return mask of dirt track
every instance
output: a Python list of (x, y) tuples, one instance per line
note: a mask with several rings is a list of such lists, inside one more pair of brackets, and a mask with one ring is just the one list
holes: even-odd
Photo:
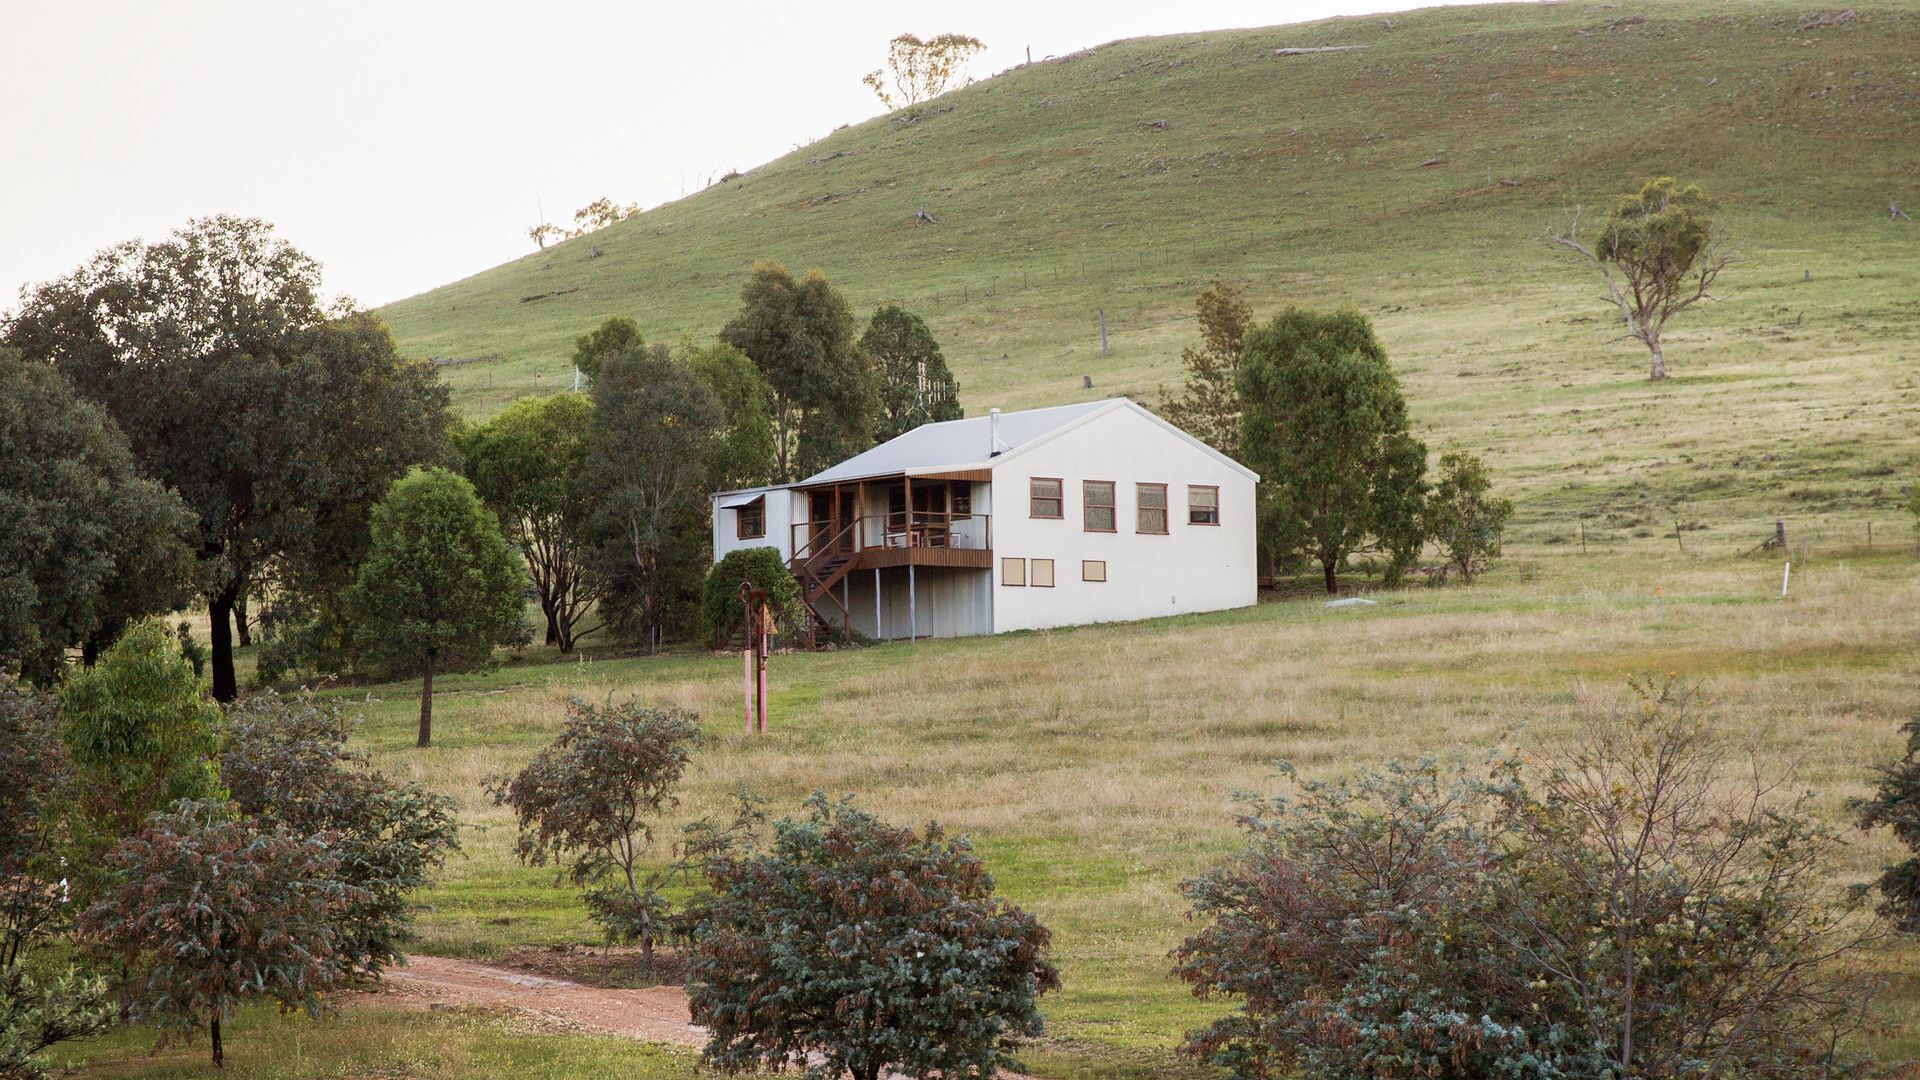
[[(661, 986), (642, 989), (608, 989), (461, 960), (415, 954), (405, 965), (386, 970), (381, 1003), (421, 1008), (474, 1006), (503, 1008), (562, 1026), (595, 1030), (647, 1041), (697, 1047), (706, 1044), (707, 1030), (690, 1022), (686, 996), (679, 987)], [(1009, 1080), (1034, 1080), (1022, 1074), (1002, 1071), (998, 1075)]]
[(707, 1039), (706, 1029), (690, 1023), (686, 997), (679, 988), (607, 989), (460, 960), (416, 955), (404, 966), (389, 969), (383, 976), (394, 992), (387, 997), (402, 1005), (496, 1006), (560, 1023), (613, 1033), (649, 1041), (700, 1047)]

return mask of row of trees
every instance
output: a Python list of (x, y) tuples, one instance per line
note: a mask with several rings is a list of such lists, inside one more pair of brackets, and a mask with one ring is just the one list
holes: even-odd
[(371, 769), (363, 753), (346, 749), (351, 727), (338, 713), (312, 700), (259, 696), (225, 710), (210, 700), (197, 661), (157, 619), (134, 623), (91, 667), (72, 673), (56, 695), (0, 684), (0, 960), (0, 1074), (38, 1076), (32, 1056), (53, 1043), (94, 1033), (124, 1015), (181, 1030), (207, 1029), (216, 1065), (223, 1058), (221, 1023), (248, 999), (269, 998), (288, 1008), (317, 1009), (325, 992), (350, 980), (373, 978), (399, 958), (411, 931), (409, 895), (457, 844), (450, 800)]
[(1440, 545), (1449, 566), (1468, 581), (1497, 554), (1512, 504), (1491, 494), (1491, 480), (1477, 456), (1453, 447), (1440, 457), (1438, 482), (1428, 482), (1428, 447), (1410, 434), (1406, 405), (1396, 377), (1368, 319), (1354, 311), (1324, 313), (1292, 308), (1257, 326), (1238, 287), (1216, 281), (1196, 302), (1201, 342), (1182, 351), (1185, 387), (1162, 406), (1169, 419), (1261, 474), (1259, 544), (1270, 568), (1315, 564), (1329, 593), (1338, 592), (1338, 575), (1354, 553), (1375, 552), (1389, 584), (1416, 565), (1429, 541)]
[[(589, 617), (652, 649), (667, 635), (698, 630), (708, 491), (794, 479), (927, 421), (958, 418), (957, 390), (937, 342), (917, 315), (885, 305), (861, 327), (846, 300), (818, 271), (797, 277), (772, 262), (753, 268), (737, 315), (711, 344), (649, 345), (631, 321), (614, 318), (579, 340), (574, 360), (593, 381), (589, 392), (518, 403), (482, 425), (456, 423), (432, 366), (402, 359), (381, 322), (321, 296), (319, 267), (257, 220), (220, 217), (193, 221), (161, 242), (121, 244), (57, 281), (32, 289), (0, 326), (0, 513), (17, 525), (0, 538), (0, 666), (42, 686), (57, 682), (74, 647), (88, 664), (133, 620), (202, 599), (209, 615), (213, 696), (226, 703), (238, 695), (233, 652), (256, 623), (263, 632), (258, 673), (268, 683), (296, 670), (432, 674), (520, 639), (505, 596), (517, 583), (490, 536), (498, 527), (524, 560), (551, 645), (570, 651)], [(478, 570), (487, 587), (460, 593), (448, 576), (454, 566)], [(461, 492), (446, 471), (464, 474), (473, 490)]]

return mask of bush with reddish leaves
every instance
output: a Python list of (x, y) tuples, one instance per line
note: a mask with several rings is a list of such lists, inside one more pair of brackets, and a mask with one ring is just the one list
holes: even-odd
[(335, 958), (337, 921), (357, 892), (339, 881), (339, 856), (328, 848), (332, 836), (301, 837), (230, 818), (225, 804), (182, 801), (173, 813), (155, 814), (143, 831), (125, 841), (108, 859), (117, 881), (80, 920), (81, 932), (116, 956), (135, 976), (128, 988), (134, 1014), (186, 1032), (206, 1023), (215, 1066), (224, 1063), (221, 1023), (246, 1001), (268, 997), (284, 1007), (318, 1012), (322, 995), (336, 984), (341, 973)]

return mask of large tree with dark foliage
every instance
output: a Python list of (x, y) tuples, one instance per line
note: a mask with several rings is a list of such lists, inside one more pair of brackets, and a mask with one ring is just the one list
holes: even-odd
[(170, 813), (155, 815), (141, 832), (125, 841), (108, 859), (117, 884), (81, 917), (81, 931), (114, 953), (136, 976), (128, 987), (134, 1014), (186, 1032), (206, 1023), (215, 1066), (225, 1063), (221, 1024), (249, 999), (270, 998), (284, 1008), (317, 1012), (323, 995), (339, 981), (334, 927), (353, 890), (339, 880), (339, 856), (329, 848), (327, 836), (305, 837), (231, 818), (225, 803), (186, 801)]
[(993, 881), (964, 839), (950, 840), (932, 823), (923, 835), (886, 824), (850, 804), (813, 796), (805, 818), (780, 820), (767, 847), (745, 847), (713, 861), (707, 870), (713, 892), (689, 967), (687, 986), (694, 1021), (711, 1029), (702, 1060), (726, 1073), (797, 1067), (867, 1080), (892, 1072), (915, 1076), (992, 1076), (1019, 1038), (1040, 1034), (1039, 995), (1058, 986), (1058, 974), (1044, 955), (1051, 935), (1036, 919), (993, 895)]
[(524, 557), (546, 623), (545, 642), (565, 653), (574, 649), (577, 626), (598, 596), (598, 581), (591, 571), (592, 556), (589, 529), (598, 499), (585, 479), (593, 428), (593, 407), (587, 397), (576, 392), (521, 400), (484, 423), (455, 437), (464, 460), (466, 474), (484, 503), (499, 517), (503, 530)]
[(60, 677), (68, 648), (81, 644), (90, 658), (136, 617), (173, 609), (191, 596), (196, 521), (179, 499), (140, 472), (123, 435), (98, 406), (77, 395), (64, 377), (48, 365), (24, 361), (14, 351), (0, 346), (0, 523), (0, 631), (0, 677), (11, 667), (33, 683), (47, 685)]
[(218, 766), (234, 807), (265, 829), (281, 828), (293, 836), (324, 836), (339, 859), (337, 879), (350, 888), (333, 921), (333, 958), (343, 976), (378, 973), (402, 960), (401, 947), (412, 938), (412, 892), (427, 884), (428, 874), (459, 846), (451, 799), (412, 783), (401, 783), (370, 767), (367, 752), (346, 748), (353, 727), (338, 708), (309, 697), (287, 698), (266, 694), (248, 698), (229, 709)]
[(129, 242), (110, 249), (59, 280), (34, 288), (4, 326), (4, 340), (33, 360), (52, 362), (85, 395), (99, 402), (122, 430), (146, 473), (182, 497), (199, 519), (198, 551), (211, 619), (213, 693), (224, 702), (237, 694), (231, 639), (234, 608), (247, 587), (280, 563), (284, 580), (302, 584), (308, 563), (354, 552), (364, 541), (365, 509), (407, 465), (443, 454), (447, 394), (430, 367), (403, 362), (379, 321), (321, 302), (319, 264), (275, 235), (265, 222), (224, 216), (195, 220), (158, 243)]
[(879, 388), (879, 410), (874, 439), (883, 442), (927, 423), (961, 419), (962, 414), (956, 382), (932, 333), (920, 317), (893, 304), (875, 311), (859, 344), (874, 364)]
[(594, 404), (593, 435), (586, 476), (597, 500), (598, 569), (603, 581), (601, 608), (616, 630), (641, 640), (650, 653), (660, 645), (670, 623), (693, 607), (707, 562), (707, 501), (714, 453), (723, 441), (723, 409), (709, 385), (688, 365), (640, 348), (605, 358), (591, 391)]
[(1292, 308), (1248, 334), (1238, 377), (1242, 403), (1244, 461), (1266, 478), (1262, 495), (1263, 544), (1279, 552), (1301, 555), (1320, 564), (1327, 593), (1338, 592), (1338, 574), (1348, 555), (1369, 545), (1385, 551), (1395, 572), (1419, 555), (1426, 447), (1409, 434), (1406, 406), (1398, 382), (1368, 319), (1356, 312), (1321, 313)]
[(422, 676), (417, 747), (430, 746), (434, 675), (485, 664), (496, 645), (524, 645), (531, 637), (523, 612), (527, 575), (500, 532), (497, 521), (465, 478), (439, 467), (417, 468), (398, 480), (372, 511), (370, 551), (346, 597), (345, 608), (356, 628), (356, 648), (365, 660)]
[(723, 342), (703, 347), (684, 342), (676, 354), (707, 384), (719, 403), (723, 414), (724, 433), (710, 458), (710, 487), (714, 490), (732, 490), (770, 484), (775, 471), (773, 426), (771, 416), (773, 391), (752, 361), (738, 349)]
[(796, 280), (784, 266), (770, 261), (757, 264), (743, 290), (741, 311), (721, 330), (720, 338), (744, 352), (761, 370), (772, 390), (776, 483), (798, 480), (869, 447), (877, 402), (877, 383), (872, 362), (855, 342), (856, 320), (847, 302), (818, 269)]

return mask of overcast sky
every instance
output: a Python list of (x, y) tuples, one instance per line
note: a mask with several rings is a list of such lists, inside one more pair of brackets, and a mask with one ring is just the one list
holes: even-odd
[(101, 248), (132, 237), (156, 238), (192, 217), (221, 212), (262, 217), (325, 265), (328, 289), (376, 306), (477, 272), (532, 250), (524, 232), (544, 207), (547, 220), (568, 224), (572, 211), (601, 195), (651, 206), (694, 192), (716, 173), (753, 166), (882, 110), (860, 76), (881, 64), (889, 38), (899, 33), (969, 32), (989, 45), (969, 70), (979, 79), (1019, 63), (1126, 37), (1270, 24), (1422, 6), (1388, 0), (1113, 2), (1097, 5), (989, 1), (943, 5), (903, 2), (706, 2), (360, 3), (0, 0), (0, 311), (12, 306), (21, 285), (60, 275)]

